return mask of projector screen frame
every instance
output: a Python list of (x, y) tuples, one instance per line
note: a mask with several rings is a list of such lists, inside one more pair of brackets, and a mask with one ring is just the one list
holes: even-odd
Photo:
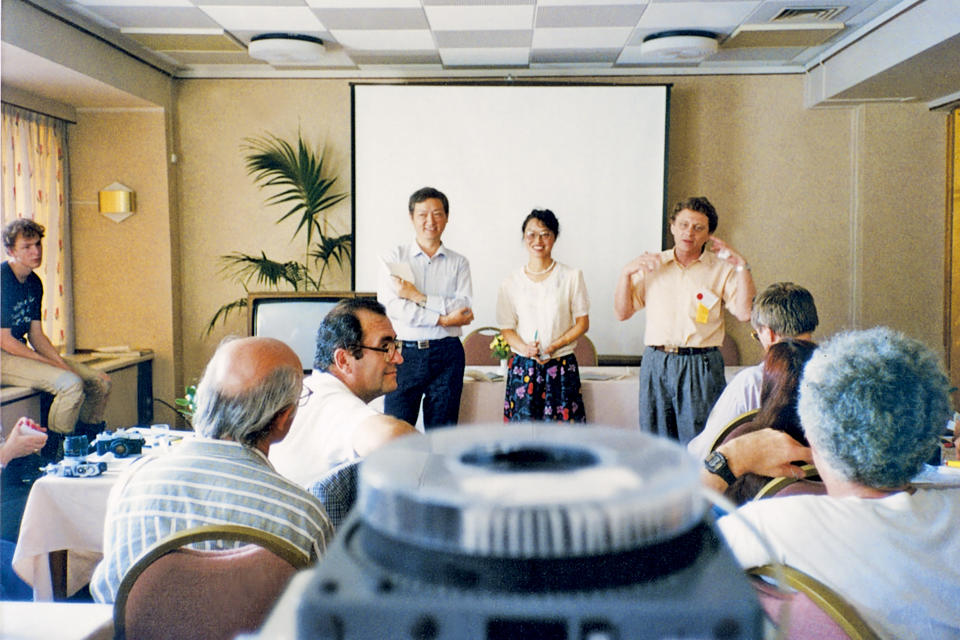
[[(351, 83), (351, 194), (351, 232), (354, 250), (351, 255), (351, 288), (356, 289), (358, 285), (358, 260), (366, 260), (371, 257), (362, 255), (368, 247), (358, 247), (358, 210), (364, 208), (357, 203), (366, 195), (358, 193), (358, 179), (363, 180), (363, 176), (358, 176), (358, 145), (357, 90), (366, 87), (385, 87), (396, 88), (415, 87), (438, 88), (488, 87), (493, 88), (559, 88), (564, 90), (589, 89), (623, 89), (654, 88), (662, 90), (662, 96), (657, 96), (658, 100), (662, 98), (662, 124), (659, 119), (651, 121), (662, 127), (662, 162), (660, 175), (663, 179), (654, 191), (659, 190), (656, 199), (643, 198), (644, 205), (637, 204), (635, 211), (640, 214), (642, 209), (647, 211), (645, 219), (653, 221), (650, 212), (655, 215), (657, 228), (650, 227), (649, 232), (642, 236), (644, 245), (627, 251), (615, 252), (618, 268), (634, 257), (645, 251), (663, 250), (671, 246), (669, 233), (667, 193), (671, 103), (672, 83), (650, 83), (640, 82), (611, 84), (599, 82), (581, 83), (508, 81), (472, 81), (441, 82), (433, 81), (391, 82), (368, 81)], [(594, 295), (594, 287), (588, 284), (591, 290), (591, 338), (598, 343), (596, 336), (605, 336), (612, 339), (612, 344), (599, 344), (602, 359), (618, 363), (637, 357), (642, 350), (642, 334), (645, 323), (645, 311), (641, 310), (630, 325), (622, 324), (622, 330), (636, 336), (641, 336), (639, 340), (635, 337), (629, 339), (630, 344), (624, 344), (625, 340), (620, 337), (621, 327), (615, 323), (605, 329), (594, 317), (596, 309), (603, 309), (597, 315), (612, 316), (612, 305), (605, 291), (601, 290), (601, 295)], [(389, 210), (393, 215), (406, 211), (406, 195), (423, 186), (434, 186), (451, 196), (450, 217), (452, 225), (457, 225), (457, 217), (463, 208), (441, 179), (433, 182), (428, 178), (422, 183), (412, 184), (402, 200), (389, 200)], [(449, 239), (449, 245), (453, 250), (461, 252), (470, 260), (472, 271), (476, 274), (480, 262), (476, 251), (464, 251), (463, 241)], [(545, 203), (535, 202), (537, 209), (546, 206), (556, 210), (561, 223), (561, 231), (570, 226), (564, 224), (566, 214), (570, 210), (562, 198), (557, 199), (565, 204), (559, 207), (548, 199)], [(601, 272), (610, 276), (602, 276), (605, 286), (608, 279), (611, 287), (617, 276), (612, 265), (604, 264)], [(370, 266), (365, 264), (360, 283), (366, 290), (374, 286), (369, 274)], [(569, 233), (561, 237), (555, 257), (563, 262), (562, 243), (578, 236)], [(419, 149), (411, 149), (408, 162), (417, 163), (416, 153), (422, 152), (429, 153), (430, 149), (427, 145)], [(413, 234), (408, 232), (397, 236), (392, 241), (393, 245), (411, 241)], [(491, 324), (489, 317), (478, 318), (477, 326)], [(576, 268), (589, 268), (589, 264), (580, 264), (571, 260), (570, 265)], [(484, 300), (490, 296), (488, 283), (484, 290)], [(477, 294), (476, 275), (474, 275), (475, 303)], [(646, 122), (639, 113), (635, 122)], [(656, 159), (658, 154), (647, 154), (647, 158)], [(525, 203), (518, 201), (518, 214)], [(369, 237), (369, 229), (359, 229), (363, 233)], [(452, 226), (448, 229), (457, 233), (457, 226)], [(637, 200), (622, 200), (619, 202), (641, 202)], [(517, 227), (522, 219), (520, 214), (516, 221)], [(511, 217), (509, 229), (513, 229), (514, 223)], [(635, 124), (635, 128), (640, 129), (645, 125)], [(516, 234), (520, 245), (520, 231)], [(382, 256), (381, 249), (377, 248), (377, 253)], [(369, 193), (370, 189), (365, 186), (364, 191)], [(642, 155), (643, 151), (637, 151), (637, 156)], [(610, 319), (603, 317), (608, 325)], [(530, 209), (528, 204), (524, 213)]]

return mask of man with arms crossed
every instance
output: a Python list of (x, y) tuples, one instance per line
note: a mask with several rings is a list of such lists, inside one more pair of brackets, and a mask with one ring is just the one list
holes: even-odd
[(368, 297), (342, 300), (323, 320), (317, 334), (317, 346), (313, 372), (304, 384), (311, 394), (295, 418), (289, 434), (283, 441), (271, 449), (270, 460), (282, 475), (306, 487), (337, 465), (362, 457), (393, 438), (417, 432), (410, 424), (377, 411), (367, 403), (397, 388), (397, 368), (404, 360), (394, 331), (382, 305)]
[[(385, 397), (385, 412), (411, 424), (417, 423), (420, 403), (423, 397), (425, 429), (457, 424), (462, 389), (465, 359), (461, 341), (462, 327), (472, 322), (472, 288), (469, 264), (466, 258), (443, 245), (441, 238), (448, 220), (448, 198), (436, 189), (424, 187), (410, 196), (408, 208), (415, 235), (415, 242), (398, 246), (382, 259), (385, 263), (378, 286), (378, 299), (384, 306), (404, 346), (404, 363), (398, 370), (398, 389)], [(408, 263), (413, 273), (413, 282), (389, 274), (389, 264)]]
[[(872, 629), (882, 638), (941, 640), (960, 638), (960, 616), (956, 615), (960, 591), (960, 527), (960, 489), (956, 486), (927, 486), (910, 484), (934, 449), (950, 415), (950, 384), (935, 355), (919, 342), (885, 327), (836, 335), (821, 346), (806, 365), (800, 385), (798, 411), (810, 449), (804, 448), (786, 434), (768, 428), (733, 439), (717, 449), (724, 457), (724, 465), (703, 473), (707, 485), (723, 491), (727, 481), (749, 471), (765, 475), (802, 477), (802, 472), (788, 461), (813, 460), (828, 495), (793, 495), (751, 502), (716, 523), (741, 565), (748, 568), (776, 561), (794, 567), (834, 589), (861, 614)], [(770, 546), (762, 546), (743, 519), (757, 528)]]
[[(785, 338), (792, 338), (812, 341), (812, 335), (818, 324), (818, 316), (813, 297), (807, 289), (789, 282), (773, 283), (754, 298), (751, 316), (754, 337), (759, 341), (765, 352), (774, 344)], [(759, 408), (763, 369), (762, 362), (739, 372), (725, 389), (712, 408), (703, 431), (687, 444), (688, 450), (698, 458), (706, 457), (713, 442), (727, 424), (747, 411)]]
[(285, 438), (304, 394), (300, 359), (287, 345), (275, 339), (255, 337), (223, 341), (212, 357), (197, 388), (193, 426), (200, 437), (180, 443), (168, 455), (140, 458), (118, 482), (109, 497), (104, 535), (104, 557), (91, 579), (91, 593), (98, 602), (114, 602), (122, 577), (138, 557), (153, 544), (180, 530), (211, 524), (244, 525), (270, 532), (291, 542), (308, 559), (315, 561), (324, 553), (333, 531), (321, 501), (275, 471), (267, 459), (271, 446)]
[(44, 456), (53, 457), (61, 443), (63, 434), (87, 435), (91, 440), (104, 428), (103, 415), (111, 385), (108, 375), (78, 363), (67, 363), (43, 332), (41, 325), (41, 305), (44, 287), (35, 272), (43, 260), (42, 241), (45, 231), (44, 227), (29, 219), (15, 219), (3, 228), (3, 242), (9, 258), (0, 268), (2, 296), (2, 321), (0, 325), (0, 379), (3, 385), (30, 387), (51, 393), (54, 397), (48, 416), (49, 437)]
[[(724, 337), (724, 306), (741, 322), (749, 319), (755, 289), (749, 266), (744, 258), (726, 243), (713, 236), (718, 220), (715, 209), (705, 197), (692, 197), (677, 204), (670, 218), (670, 229), (674, 239), (675, 248), (657, 253), (645, 253), (628, 263), (621, 272), (614, 294), (615, 315), (622, 321), (646, 307), (645, 349), (641, 363), (639, 401), (640, 426), (642, 430), (676, 439), (685, 444), (701, 431), (711, 408), (725, 386), (723, 362), (719, 349)], [(705, 251), (708, 241), (715, 252)]]

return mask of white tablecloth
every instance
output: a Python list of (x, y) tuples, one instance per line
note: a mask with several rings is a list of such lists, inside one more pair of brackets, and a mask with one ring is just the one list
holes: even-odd
[[(13, 568), (21, 578), (33, 587), (35, 601), (53, 601), (53, 590), (49, 562), (49, 553), (65, 549), (67, 553), (66, 593), (69, 597), (89, 582), (95, 567), (102, 558), (103, 533), (109, 492), (124, 470), (137, 458), (133, 457), (117, 459), (108, 453), (101, 458), (109, 465), (107, 471), (95, 478), (65, 478), (54, 476), (43, 476), (34, 483), (25, 506), (20, 532), (13, 558)], [(141, 430), (153, 446), (145, 451), (152, 455), (169, 451), (169, 441), (192, 436), (192, 432), (173, 432), (165, 430)]]
[(17, 574), (34, 588), (34, 599), (38, 601), (53, 601), (53, 591), (49, 563), (49, 553), (59, 550), (67, 550), (67, 596), (71, 595), (88, 583), (96, 565), (102, 557), (103, 531), (109, 493), (126, 464), (114, 462), (103, 475), (93, 478), (65, 478), (46, 476), (36, 481), (32, 488), (25, 508), (19, 537), (13, 559), (13, 567)]
[[(581, 387), (588, 423), (593, 424), (633, 429), (637, 429), (639, 424), (638, 405), (638, 367), (580, 367)], [(493, 423), (503, 422), (503, 408), (505, 393), (505, 380), (487, 381), (486, 376), (498, 370), (497, 366), (486, 367), (472, 366), (467, 368), (461, 403), (459, 420), (460, 424)], [(471, 372), (479, 375), (471, 377)]]
[(113, 637), (113, 604), (75, 603), (40, 603), (0, 601), (0, 637), (10, 640), (108, 640)]

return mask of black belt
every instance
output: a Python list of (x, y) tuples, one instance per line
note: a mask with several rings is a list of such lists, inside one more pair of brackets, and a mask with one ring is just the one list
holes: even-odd
[(416, 349), (421, 350), (428, 349), (432, 346), (438, 346), (439, 343), (445, 340), (457, 339), (449, 336), (445, 338), (429, 340), (417, 340), (411, 341), (403, 340), (402, 343), (404, 349)]
[(666, 346), (658, 345), (651, 348), (662, 352), (680, 355), (696, 355), (715, 351), (719, 348), (715, 347), (698, 348), (692, 347), (681, 347), (668, 345)]

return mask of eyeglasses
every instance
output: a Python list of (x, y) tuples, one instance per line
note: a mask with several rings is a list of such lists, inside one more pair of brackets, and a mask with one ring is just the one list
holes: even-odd
[(302, 386), (301, 392), (298, 398), (297, 407), (304, 407), (313, 393), (312, 389), (311, 389), (304, 384)]
[(393, 360), (395, 354), (402, 352), (402, 340), (395, 340), (388, 342), (386, 347), (375, 347), (363, 345), (355, 345), (356, 348), (380, 352), (385, 354), (384, 358), (387, 363)]
[(675, 224), (678, 229), (682, 231), (692, 228), (695, 233), (701, 233), (707, 230), (707, 227), (701, 224), (691, 224), (687, 222), (679, 222)]
[(538, 239), (541, 240), (545, 240), (549, 239), (553, 237), (553, 231), (543, 231), (541, 232), (526, 232), (524, 236), (527, 242), (532, 242)]
[(754, 330), (750, 334), (752, 338), (758, 342), (761, 342), (760, 337), (758, 331)]

